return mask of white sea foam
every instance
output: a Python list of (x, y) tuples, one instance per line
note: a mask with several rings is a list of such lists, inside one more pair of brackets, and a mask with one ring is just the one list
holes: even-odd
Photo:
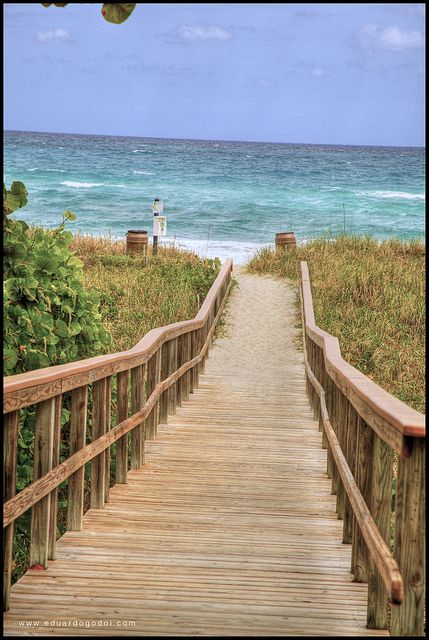
[(425, 194), (418, 194), (405, 192), (395, 191), (355, 191), (355, 194), (361, 196), (369, 196), (379, 198), (399, 199), (420, 200), (425, 200)]
[(152, 175), (156, 175), (152, 172), (145, 171), (139, 170), (133, 170), (133, 173), (135, 174)]
[(376, 191), (371, 193), (376, 197), (383, 198), (395, 198), (406, 199), (425, 200), (425, 194), (417, 194), (405, 192), (393, 191)]
[(135, 149), (131, 152), (136, 153), (147, 153), (150, 151), (146, 149)]
[(27, 168), (29, 169), (27, 170), (32, 172), (37, 170), (38, 168), (36, 167), (34, 168)]
[(81, 182), (65, 181), (61, 183), (62, 185), (74, 188), (89, 188), (101, 186), (104, 186), (104, 183), (97, 183)]
[(275, 246), (264, 243), (241, 242), (236, 241), (207, 239), (176, 238), (175, 241), (171, 238), (165, 238), (162, 242), (166, 247), (171, 246), (174, 242), (174, 246), (190, 250), (196, 253), (203, 258), (218, 258), (222, 261), (228, 258), (232, 258), (235, 264), (242, 264), (248, 261), (255, 252), (265, 246)]

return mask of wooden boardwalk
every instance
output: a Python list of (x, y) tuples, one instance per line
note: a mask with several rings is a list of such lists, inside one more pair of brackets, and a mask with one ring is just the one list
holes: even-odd
[[(342, 544), (342, 522), (337, 518), (331, 484), (326, 475), (326, 451), (321, 448), (321, 436), (307, 401), (302, 353), (294, 345), (295, 328), (293, 294), (283, 282), (241, 275), (238, 288), (232, 292), (226, 335), (215, 342), (199, 386), (166, 423), (159, 425), (156, 440), (146, 441), (145, 467), (128, 473), (128, 485), (114, 485), (104, 509), (90, 509), (84, 517), (84, 531), (67, 533), (57, 542), (57, 557), (45, 571), (30, 570), (12, 589), (9, 612), (4, 617), (6, 635), (118, 635), (373, 636), (389, 633), (366, 629), (367, 584), (352, 583), (350, 545)], [(277, 303), (267, 306), (267, 295)]]

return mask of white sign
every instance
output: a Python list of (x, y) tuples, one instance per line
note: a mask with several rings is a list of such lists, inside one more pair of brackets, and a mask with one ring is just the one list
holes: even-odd
[(163, 212), (163, 202), (161, 201), (154, 201), (152, 206), (153, 212), (153, 214), (162, 214)]
[(153, 236), (166, 236), (167, 232), (167, 220), (166, 216), (154, 216), (153, 221)]

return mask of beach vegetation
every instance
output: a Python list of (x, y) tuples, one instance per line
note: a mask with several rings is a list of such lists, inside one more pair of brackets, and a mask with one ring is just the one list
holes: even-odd
[(425, 352), (425, 244), (420, 240), (401, 241), (392, 238), (380, 242), (368, 236), (342, 235), (315, 239), (287, 250), (276, 251), (266, 247), (257, 252), (246, 267), (252, 273), (268, 273), (287, 278), (298, 286), (300, 261), (308, 261), (316, 323), (327, 332), (338, 338), (343, 358), (382, 387), (415, 409), (423, 412), (425, 407), (424, 361)]

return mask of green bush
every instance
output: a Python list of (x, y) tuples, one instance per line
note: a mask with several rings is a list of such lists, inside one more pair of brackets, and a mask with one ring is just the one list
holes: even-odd
[[(74, 235), (64, 229), (65, 221), (75, 217), (67, 210), (59, 227), (53, 231), (36, 228), (30, 229), (24, 221), (11, 219), (10, 214), (27, 204), (27, 192), (22, 182), (13, 182), (10, 191), (3, 187), (4, 223), (4, 372), (6, 376), (87, 358), (107, 351), (111, 343), (111, 334), (103, 327), (98, 294), (85, 288), (82, 262), (69, 247)], [(16, 485), (19, 492), (32, 482), (33, 474), (35, 409), (30, 407), (20, 411)], [(28, 542), (31, 518), (30, 512), (26, 512), (15, 523), (14, 550), (15, 580), (28, 568)], [(61, 449), (62, 459), (67, 458), (70, 398), (67, 393), (63, 398), (61, 418), (62, 436)], [(65, 494), (60, 487), (59, 506), (63, 506)]]

